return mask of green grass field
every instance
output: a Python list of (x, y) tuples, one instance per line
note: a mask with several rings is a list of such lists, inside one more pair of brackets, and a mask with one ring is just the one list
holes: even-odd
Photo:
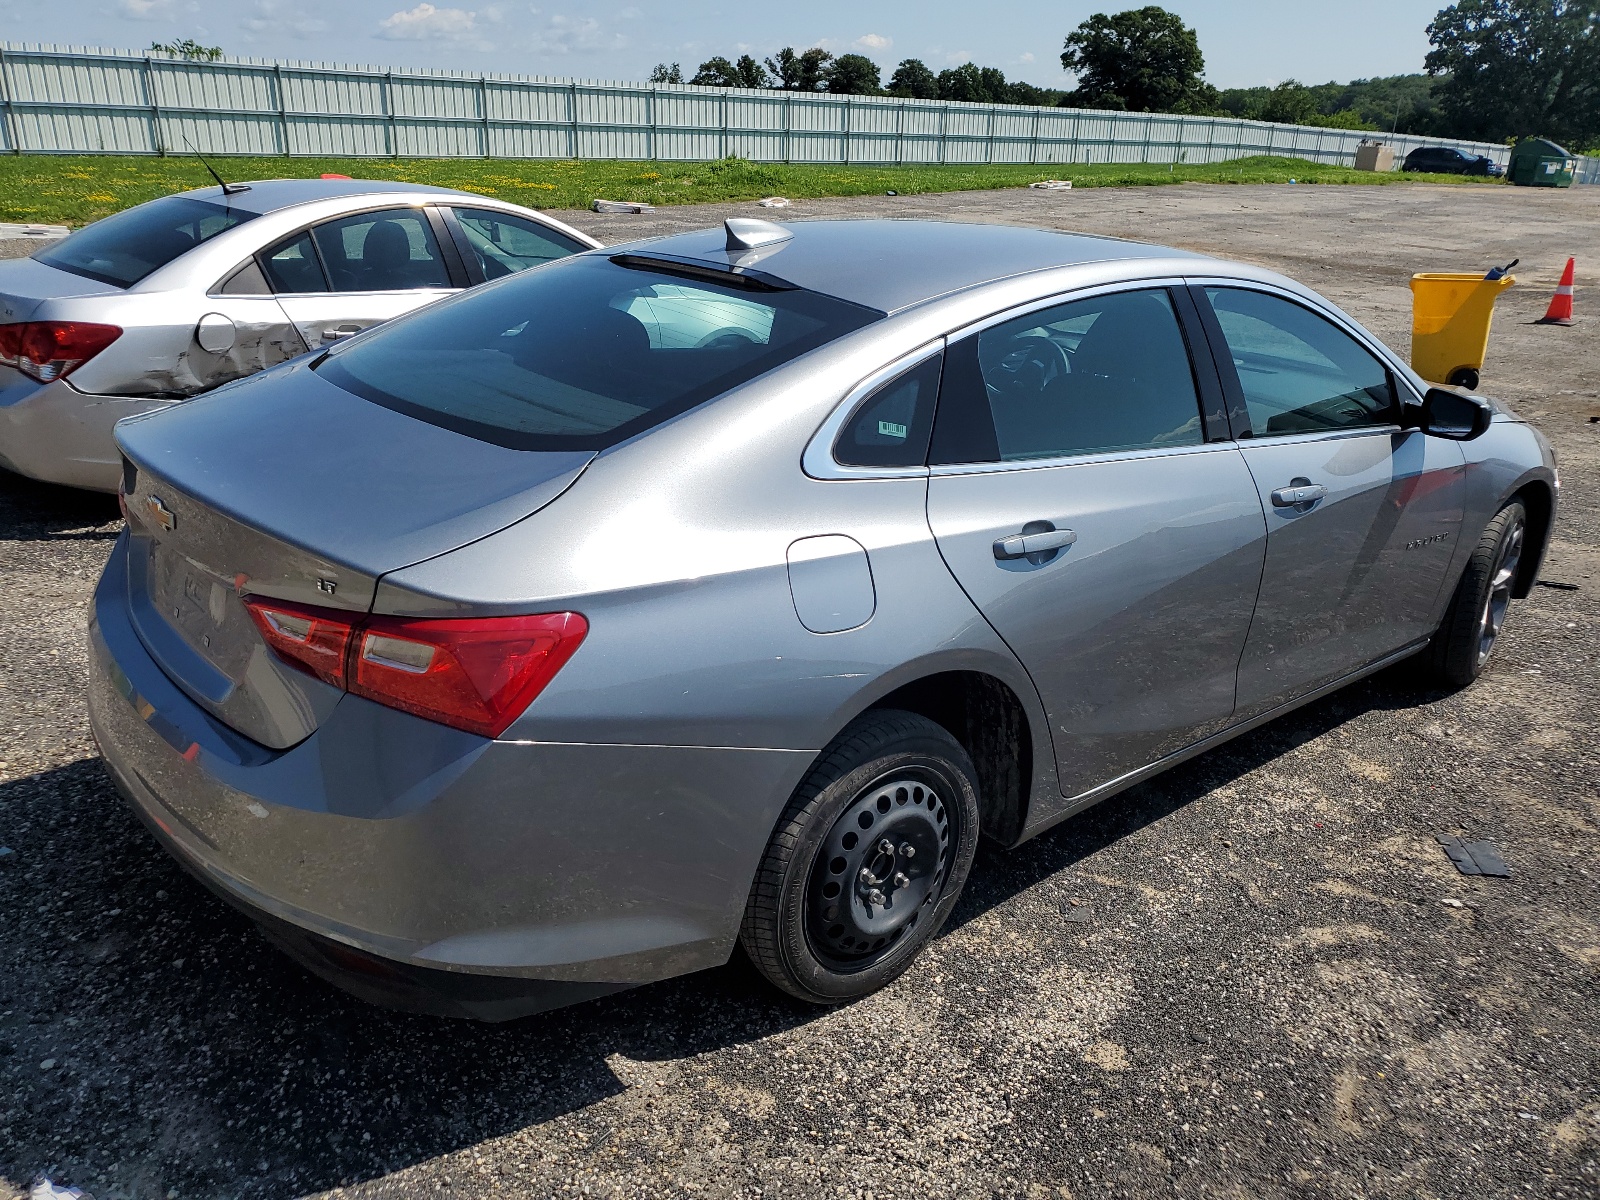
[[(1400, 184), (1414, 182), (1469, 182), (1456, 177), (1367, 173), (1293, 158), (1260, 156), (1214, 165), (950, 165), (902, 166), (759, 164), (737, 159), (697, 163), (478, 159), (333, 159), (262, 157), (217, 157), (211, 163), (229, 181), (341, 173), (360, 178), (391, 179), (459, 188), (543, 209), (586, 208), (596, 197), (664, 205), (754, 199), (774, 194), (795, 198), (880, 194), (890, 190), (908, 194), (1017, 187), (1048, 178), (1070, 179), (1077, 188), (1195, 183)], [(156, 196), (211, 184), (202, 164), (192, 156), (0, 156), (0, 221), (81, 225)]]

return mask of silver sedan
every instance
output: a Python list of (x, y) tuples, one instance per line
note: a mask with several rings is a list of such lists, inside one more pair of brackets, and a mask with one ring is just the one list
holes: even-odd
[(41, 480), (114, 492), (121, 470), (110, 430), (118, 419), (166, 406), (351, 335), (460, 289), (598, 245), (591, 237), (538, 213), (481, 195), (403, 183), (341, 179), (291, 179), (229, 184), (161, 198), (108, 217), (24, 259), (0, 262), (0, 466)]
[(593, 251), (485, 286), (178, 408), (119, 425), (129, 521), (96, 592), (90, 634), (89, 717), (116, 784), (173, 854), (314, 970), (376, 1001), (497, 1019), (725, 962), (739, 942), (774, 985), (813, 1003), (840, 1003), (887, 984), (937, 932), (958, 901), (980, 834), (1010, 846), (1231, 737), (1408, 656), (1444, 685), (1465, 686), (1486, 666), (1512, 601), (1532, 587), (1557, 507), (1554, 461), (1538, 432), (1481, 397), (1430, 387), (1372, 335), (1305, 286), (1257, 268), (1145, 245), (1028, 229), (902, 221), (796, 222), (791, 228), (734, 220), (727, 227)]

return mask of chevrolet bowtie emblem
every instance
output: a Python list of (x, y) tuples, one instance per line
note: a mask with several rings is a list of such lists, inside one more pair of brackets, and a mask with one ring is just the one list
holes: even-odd
[(151, 521), (158, 525), (166, 532), (171, 532), (175, 527), (175, 517), (159, 497), (152, 495), (146, 499), (144, 507), (147, 515)]

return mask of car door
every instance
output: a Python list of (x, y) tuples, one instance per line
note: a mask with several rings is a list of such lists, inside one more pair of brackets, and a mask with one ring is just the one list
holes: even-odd
[(1243, 718), (1314, 690), (1429, 635), (1462, 523), (1465, 494), (1464, 457), (1459, 445), (1400, 426), (1399, 383), (1385, 363), (1350, 331), (1295, 297), (1253, 287), (1209, 284), (1194, 290), (1212, 336), (1240, 446), (1266, 511), (1268, 541), (1260, 597), (1239, 670), (1239, 709)]
[[(1068, 797), (1087, 792), (1224, 728), (1233, 714), (1236, 669), (1254, 606), (1264, 550), (1265, 523), (1250, 473), (1222, 423), (1221, 396), (1197, 329), (1186, 339), (1178, 313), (1190, 311), (1184, 294), (1149, 286), (1106, 292), (1035, 309), (950, 341), (930, 454), (928, 519), (946, 562), (971, 599), (1029, 670), (1050, 719), (1062, 790)], [(1202, 353), (1198, 378), (1187, 345), (1198, 338)]]
[(465, 283), (451, 245), (448, 258), (429, 214), (417, 206), (363, 212), (332, 219), (290, 236), (262, 254), (262, 266), (283, 307), (310, 348), (315, 349), (452, 293)]
[(559, 231), (527, 218), (493, 209), (454, 204), (447, 211), (451, 219), (451, 228), (473, 283), (494, 279), (585, 250), (589, 247)]

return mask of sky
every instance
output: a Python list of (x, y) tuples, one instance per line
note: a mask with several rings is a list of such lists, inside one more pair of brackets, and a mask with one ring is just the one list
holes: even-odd
[[(615, 80), (643, 80), (656, 62), (681, 62), (687, 78), (704, 58), (752, 53), (760, 59), (787, 45), (867, 54), (889, 72), (903, 58), (920, 58), (936, 71), (971, 60), (1041, 86), (1071, 87), (1058, 61), (1065, 35), (1093, 13), (1138, 6), (1139, 0), (1115, 4), (1010, 0), (998, 5), (947, 0), (891, 0), (881, 3), (811, 0), (807, 3), (621, 0), (609, 5), (542, 0), (538, 5), (484, 0), (48, 0), (0, 0), (0, 35), (12, 41), (136, 48), (187, 36), (235, 55), (338, 63), (428, 67)], [(1198, 31), (1208, 81), (1220, 87), (1269, 86), (1289, 77), (1312, 83), (1420, 71), (1428, 46), (1425, 30), (1443, 0), (1346, 0), (1338, 5), (1297, 0), (1166, 0), (1165, 5)]]

